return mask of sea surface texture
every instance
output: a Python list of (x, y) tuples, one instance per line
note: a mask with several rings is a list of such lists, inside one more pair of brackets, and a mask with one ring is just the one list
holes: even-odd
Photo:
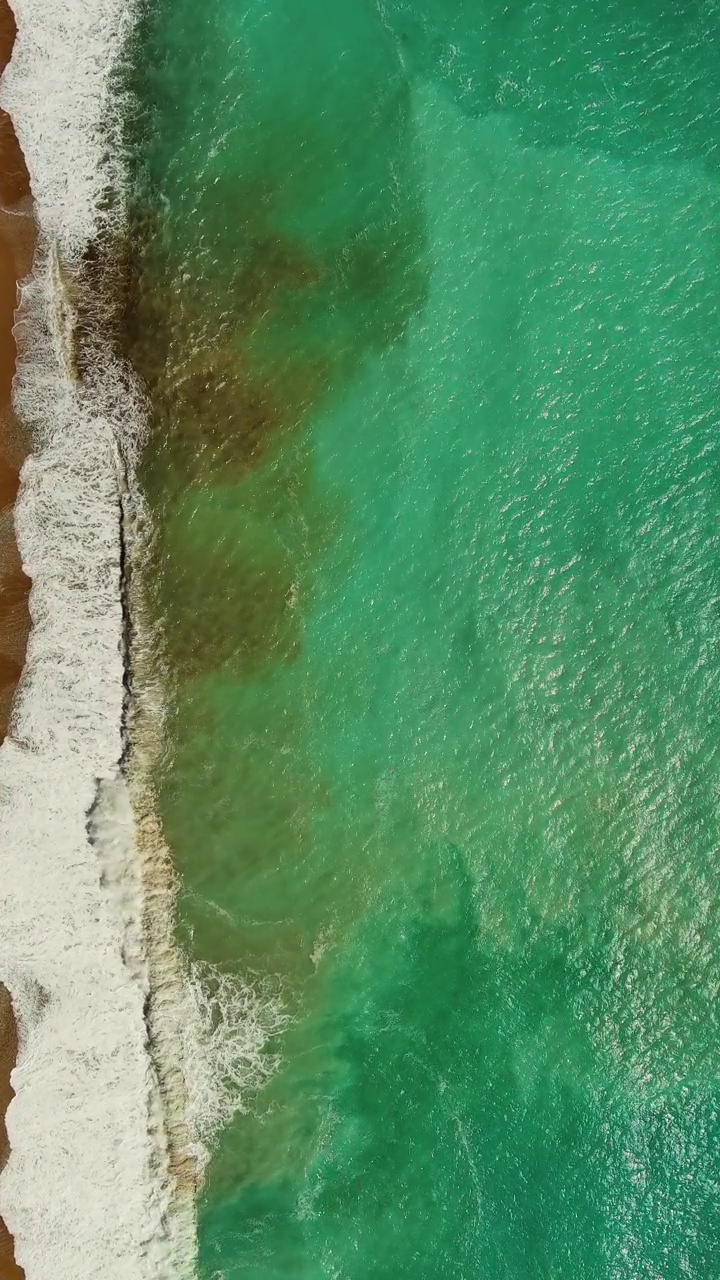
[(163, 623), (158, 662), (168, 681), (167, 748), (157, 780), (162, 821), (182, 879), (179, 930), (192, 956), (252, 982), (260, 1001), (281, 997), (290, 1025), (266, 1045), (278, 1068), (217, 1140), (201, 1207), (201, 1274), (231, 1280), (717, 1280), (720, 1255), (720, 1081), (718, 1077), (720, 709), (720, 2), (709, 0), (601, 0), (501, 3), (497, 0), (159, 0), (138, 32), (132, 121), (138, 269), (130, 315), (131, 354), (151, 397), (152, 427), (142, 480), (156, 522), (149, 604)]

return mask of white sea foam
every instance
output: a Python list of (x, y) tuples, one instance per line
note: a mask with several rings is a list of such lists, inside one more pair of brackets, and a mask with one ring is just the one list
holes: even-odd
[(106, 127), (110, 73), (132, 16), (124, 0), (13, 0), (19, 35), (2, 87), (2, 105), (10, 112), (30, 170), (39, 240), (32, 278), (22, 289), (15, 406), (33, 434), (36, 451), (24, 466), (15, 524), (24, 565), (32, 580), (32, 632), (11, 735), (0, 750), (0, 891), (2, 895), (0, 977), (11, 990), (21, 1037), (8, 1123), (11, 1156), (0, 1181), (0, 1209), (15, 1237), (16, 1255), (29, 1280), (147, 1280), (192, 1272), (192, 1207), (178, 1213), (169, 1167), (161, 1091), (150, 1053), (143, 1009), (149, 984), (142, 940), (142, 879), (133, 845), (134, 823), (120, 767), (124, 699), (122, 638), (120, 489), (125, 466), (120, 464), (140, 426), (125, 380), (109, 359), (88, 382), (75, 379), (69, 340), (73, 314), (65, 286), (97, 225), (99, 202), (107, 186), (117, 184), (118, 154)]
[[(19, 35), (3, 81), (0, 102), (11, 114), (31, 174), (38, 238), (33, 274), (21, 289), (15, 407), (32, 433), (36, 451), (24, 466), (15, 524), (24, 565), (32, 580), (32, 631), (10, 736), (0, 749), (0, 978), (11, 991), (21, 1036), (8, 1121), (11, 1155), (0, 1181), (0, 1211), (14, 1235), (17, 1257), (29, 1280), (179, 1280), (194, 1274), (195, 1193), (211, 1137), (273, 1068), (262, 1048), (284, 1023), (276, 997), (264, 999), (241, 981), (188, 967), (173, 943), (175, 889), (171, 861), (155, 814), (151, 767), (161, 740), (162, 698), (150, 653), (153, 630), (143, 622), (142, 563), (148, 525), (133, 482), (133, 464), (143, 420), (130, 378), (98, 344), (95, 370), (76, 378), (73, 355), (74, 271), (100, 223), (123, 218), (122, 197), (107, 212), (106, 191), (123, 194), (122, 156), (112, 72), (132, 22), (132, 0), (13, 0)], [(123, 589), (134, 605), (132, 748), (128, 753)], [(133, 589), (123, 582), (123, 555), (138, 567)]]
[(104, 188), (118, 182), (120, 161), (118, 148), (112, 145), (113, 112), (107, 109), (112, 90), (111, 74), (134, 17), (133, 0), (11, 0), (19, 32), (10, 63), (3, 76), (2, 105), (9, 111), (30, 171), (38, 222), (47, 241), (56, 241), (65, 255), (76, 256), (93, 236), (97, 226), (98, 204)]
[(266, 1082), (278, 1064), (278, 1059), (265, 1051), (268, 1040), (277, 1037), (287, 1026), (288, 1018), (278, 992), (260, 992), (240, 976), (218, 972), (213, 966), (196, 964), (191, 967), (186, 985), (193, 1007), (192, 1024), (195, 1030), (185, 1045), (185, 1075), (192, 1135), (198, 1145), (201, 1168), (211, 1140), (240, 1111), (244, 1110), (249, 1097)]

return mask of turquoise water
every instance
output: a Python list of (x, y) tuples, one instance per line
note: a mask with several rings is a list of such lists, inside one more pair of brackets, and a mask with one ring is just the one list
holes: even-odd
[(717, 3), (516, 4), (439, 0), (313, 3), (161, 0), (139, 32), (133, 141), (138, 199), (136, 304), (130, 320), (131, 352), (150, 392), (154, 424), (143, 476), (158, 530), (151, 590), (173, 679), (167, 756), (158, 779), (163, 822), (183, 880), (180, 932), (192, 954), (280, 990), (294, 1021), (278, 1045), (282, 1066), (219, 1140), (201, 1205), (201, 1259), (204, 1276), (534, 1280), (715, 1280), (720, 1267), (717, 893), (720, 593), (720, 201)]

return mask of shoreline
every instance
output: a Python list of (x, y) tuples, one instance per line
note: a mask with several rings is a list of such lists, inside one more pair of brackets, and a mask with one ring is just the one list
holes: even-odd
[[(30, 583), (23, 570), (15, 533), (13, 514), (19, 488), (21, 467), (32, 447), (12, 405), (12, 387), (18, 355), (14, 332), (20, 282), (30, 275), (36, 239), (28, 170), (8, 112), (0, 114), (0, 744), (7, 734), (14, 697), (23, 667), (30, 627), (28, 602)], [(9, 990), (0, 982), (0, 1171), (11, 1155), (5, 1116), (14, 1096), (11, 1077), (18, 1058), (17, 1025)], [(4, 1219), (0, 1216), (0, 1280), (23, 1280), (24, 1272), (15, 1259), (15, 1240)], [(0, 76), (10, 62), (17, 33), (14, 16), (7, 0), (0, 0)]]
[[(0, 743), (6, 735), (13, 700), (22, 669), (30, 626), (28, 599), (30, 582), (23, 572), (16, 540), (12, 513), (18, 490), (20, 469), (30, 451), (30, 442), (13, 409), (11, 396), (17, 356), (14, 328), (20, 282), (30, 274), (35, 244), (35, 229), (27, 167), (9, 113), (0, 110)], [(16, 25), (8, 0), (0, 0), (0, 76), (10, 61), (16, 37)]]
[[(18, 1044), (17, 1029), (10, 994), (0, 982), (0, 1171), (4, 1166), (9, 1154), (9, 1144), (5, 1120), (8, 1107), (12, 1100), (14, 1093), (11, 1082), (11, 1075), (17, 1060)], [(20, 1280), (25, 1274), (15, 1260), (15, 1250), (14, 1239), (3, 1219), (0, 1218), (0, 1280)]]
[[(24, 463), (14, 518), (23, 570), (32, 581), (32, 627), (10, 734), (0, 748), (0, 781), (7, 800), (0, 815), (3, 915), (0, 974), (15, 1007), (19, 1044), (7, 1117), (10, 1155), (0, 1178), (0, 1210), (14, 1236), (17, 1260), (31, 1280), (182, 1280), (195, 1274), (195, 1169), (182, 1064), (187, 1022), (193, 1023), (192, 1006), (173, 937), (174, 877), (168, 854), (154, 829), (148, 773), (130, 733), (128, 577), (137, 500), (132, 469), (144, 423), (131, 378), (94, 322), (105, 300), (83, 290), (83, 256), (104, 234), (122, 234), (122, 174), (113, 74), (132, 26), (133, 12), (126, 0), (15, 0), (18, 39), (2, 83), (0, 106), (11, 114), (32, 180), (38, 234), (32, 275), (23, 282), (15, 330), (18, 350), (14, 403), (33, 451)], [(103, 212), (108, 191), (120, 197), (108, 214)], [(82, 328), (98, 331), (79, 349)]]

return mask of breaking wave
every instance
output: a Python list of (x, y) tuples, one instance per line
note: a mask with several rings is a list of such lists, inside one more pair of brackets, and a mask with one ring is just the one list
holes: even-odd
[[(129, 667), (144, 646), (142, 617), (133, 619), (127, 569), (148, 535), (142, 501), (135, 491), (134, 468), (144, 429), (142, 400), (130, 374), (89, 319), (102, 317), (103, 300), (83, 290), (83, 275), (93, 243), (121, 233), (123, 220), (122, 103), (116, 72), (135, 14), (126, 0), (14, 0), (18, 36), (0, 99), (11, 114), (30, 172), (39, 235), (33, 271), (21, 288), (15, 406), (32, 435), (35, 450), (24, 466), (15, 522), (24, 567), (32, 580), (32, 632), (8, 738), (0, 749), (3, 928), (0, 940), (0, 977), (12, 995), (21, 1040), (7, 1123), (12, 1153), (0, 1180), (0, 1210), (15, 1238), (17, 1258), (29, 1280), (150, 1280), (193, 1275), (195, 1267), (195, 1197), (209, 1140), (274, 1066), (263, 1047), (283, 1025), (281, 1006), (229, 977), (194, 969), (189, 977), (174, 941), (175, 877), (153, 810), (150, 743), (162, 733), (162, 693)], [(137, 720), (131, 693), (133, 679), (139, 691)]]

